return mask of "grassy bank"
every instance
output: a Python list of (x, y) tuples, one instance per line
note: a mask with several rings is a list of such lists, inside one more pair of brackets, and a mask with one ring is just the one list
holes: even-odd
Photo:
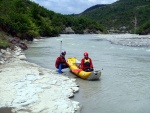
[(6, 48), (11, 46), (11, 45), (8, 41), (9, 36), (5, 33), (1, 31), (0, 32), (0, 48)]

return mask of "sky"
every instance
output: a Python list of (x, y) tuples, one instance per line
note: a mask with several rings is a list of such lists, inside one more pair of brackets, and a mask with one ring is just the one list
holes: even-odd
[(32, 1), (39, 4), (39, 5), (44, 7), (57, 13), (66, 14), (78, 14), (84, 11), (88, 8), (95, 5), (100, 4), (110, 4), (115, 2), (118, 0), (30, 0)]

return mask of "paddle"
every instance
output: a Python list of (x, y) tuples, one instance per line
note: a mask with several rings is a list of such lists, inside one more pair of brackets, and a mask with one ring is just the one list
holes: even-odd
[(61, 40), (60, 47), (60, 54), (62, 50), (62, 42)]

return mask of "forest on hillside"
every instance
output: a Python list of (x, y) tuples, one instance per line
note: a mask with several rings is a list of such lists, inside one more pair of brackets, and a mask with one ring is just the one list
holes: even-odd
[(149, 15), (150, 9), (150, 0), (118, 0), (118, 1), (112, 4), (106, 5), (97, 5), (93, 8), (88, 8), (92, 10), (87, 10), (84, 12), (76, 16), (91, 18), (90, 19), (98, 21), (101, 24), (106, 27), (109, 31), (111, 30), (122, 33), (132, 33), (145, 34), (149, 34), (150, 32), (150, 13)]
[(84, 17), (73, 17), (68, 15), (64, 15), (57, 13), (56, 13), (45, 8), (29, 0), (0, 0), (0, 26), (0, 31), (3, 31), (10, 35), (14, 37), (18, 37), (21, 39), (33, 40), (34, 37), (38, 37), (41, 36), (45, 37), (59, 36), (59, 34), (63, 32), (63, 30), (67, 27), (71, 27), (75, 32), (76, 33), (83, 34), (85, 29), (89, 29), (91, 33), (96, 33), (96, 31), (100, 31), (102, 33), (106, 32), (106, 31), (102, 25), (95, 21)]

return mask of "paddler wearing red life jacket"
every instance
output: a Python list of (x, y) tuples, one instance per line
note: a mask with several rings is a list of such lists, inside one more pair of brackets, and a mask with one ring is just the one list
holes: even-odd
[(84, 57), (81, 61), (81, 69), (88, 72), (91, 71), (93, 71), (93, 64), (91, 58), (90, 59), (87, 52), (84, 52)]
[(68, 63), (67, 63), (65, 58), (66, 52), (65, 50), (64, 53), (63, 51), (57, 59), (56, 58), (55, 66), (58, 70), (59, 73), (63, 73), (61, 70), (65, 68), (68, 68), (69, 67)]

